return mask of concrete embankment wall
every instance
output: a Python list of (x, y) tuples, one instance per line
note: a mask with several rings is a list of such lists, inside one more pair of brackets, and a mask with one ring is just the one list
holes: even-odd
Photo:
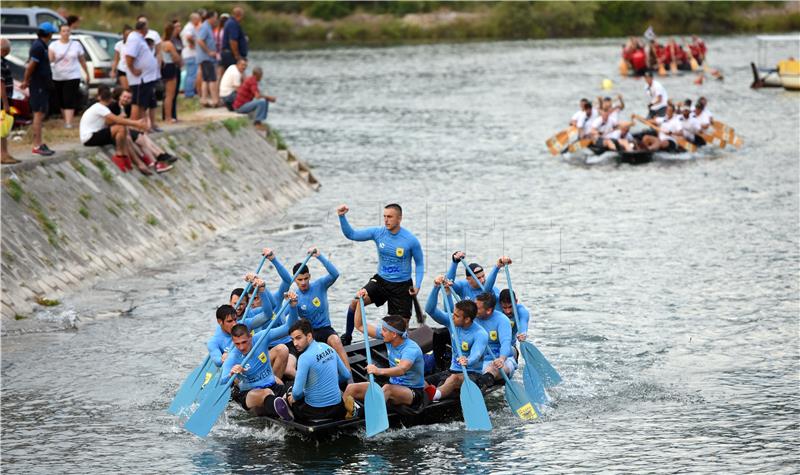
[(147, 177), (138, 172), (121, 173), (109, 159), (113, 149), (76, 147), (55, 157), (2, 168), (2, 319), (27, 317), (45, 299), (56, 299), (65, 292), (79, 289), (102, 277), (133, 272), (140, 267), (155, 264), (183, 252), (192, 243), (201, 242), (228, 228), (246, 224), (256, 218), (278, 215), (289, 205), (315, 190), (319, 185), (306, 166), (286, 150), (278, 150), (274, 142), (239, 118), (176, 129), (154, 136), (154, 140), (169, 152), (179, 157), (172, 172)]

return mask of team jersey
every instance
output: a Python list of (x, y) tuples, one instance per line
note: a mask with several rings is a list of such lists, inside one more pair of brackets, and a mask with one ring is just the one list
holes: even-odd
[[(218, 325), (212, 338), (207, 342), (207, 346), (210, 357), (216, 366), (222, 366), (222, 354), (229, 352), (234, 348), (231, 335), (225, 331)], [(262, 326), (268, 320), (264, 312), (260, 312), (252, 317), (246, 317), (238, 322), (246, 325), (251, 331)]]
[[(469, 283), (466, 279), (460, 279), (454, 281), (451, 289), (462, 299), (468, 299), (474, 301), (477, 296), (484, 292), (480, 287), (476, 288), (471, 287)], [(497, 301), (499, 302), (499, 289), (494, 285), (498, 274), (499, 268), (493, 266), (491, 271), (483, 284), (483, 289), (490, 289), (494, 294)], [(449, 281), (455, 279), (456, 272), (458, 267), (458, 262), (453, 262), (448, 270), (446, 277)]]
[(682, 122), (682, 133), (685, 138), (690, 141), (694, 142), (696, 134), (702, 131), (701, 122), (695, 117), (691, 116), (687, 119), (686, 117)]
[(424, 256), (418, 239), (409, 231), (401, 227), (397, 233), (393, 234), (384, 227), (372, 227), (356, 230), (352, 229), (345, 215), (341, 215), (340, 222), (342, 232), (348, 239), (356, 241), (366, 241), (371, 240), (375, 242), (378, 254), (378, 275), (389, 282), (404, 282), (411, 279), (412, 258), (415, 266), (415, 287), (419, 288), (424, 276)]
[(585, 118), (584, 122), (580, 128), (580, 136), (583, 137), (588, 136), (591, 132), (592, 124), (598, 115), (595, 109), (592, 109), (591, 115)]
[[(502, 313), (495, 310), (488, 318), (477, 317), (474, 321), (485, 330), (488, 335), (488, 345), (496, 356), (513, 357), (512, 344), (512, 329), (508, 318)], [(489, 361), (493, 360), (492, 353), (487, 351), (484, 355), (484, 361)]]
[(692, 112), (692, 117), (696, 117), (700, 123), (703, 128), (708, 127), (711, 123), (713, 117), (711, 113), (706, 109), (704, 109), (699, 116)]
[(310, 283), (309, 288), (305, 291), (298, 288), (297, 292), (298, 302), (298, 311), (300, 318), (308, 319), (314, 329), (326, 327), (331, 325), (329, 314), (327, 295), (327, 290), (335, 282), (339, 275), (339, 273), (335, 266), (326, 258), (321, 253), (317, 258), (323, 265), (328, 272), (328, 275), (315, 280)]
[[(660, 82), (654, 79), (649, 87), (646, 83), (645, 86), (645, 91), (650, 99), (650, 104), (649, 106), (651, 110), (657, 110), (667, 106), (668, 99), (668, 95), (666, 90)], [(659, 95), (661, 97), (660, 101), (656, 103), (653, 103)]]
[[(289, 327), (297, 320), (296, 308), (291, 307), (288, 321), (279, 327), (259, 332), (254, 335), (251, 349), (249, 354), (255, 352), (243, 366), (245, 371), (239, 376), (239, 389), (244, 391), (272, 386), (276, 381), (272, 371), (268, 348), (268, 344), (271, 339), (285, 336), (288, 332)], [(238, 348), (233, 347), (222, 368), (220, 383), (224, 384), (228, 382), (231, 376), (230, 371), (234, 366), (243, 362), (246, 356), (241, 353)]]
[(340, 402), (342, 398), (338, 383), (350, 380), (351, 374), (333, 348), (324, 343), (313, 341), (298, 358), (295, 381), (293, 386), (292, 395), (295, 401), (305, 399), (306, 404), (315, 407), (324, 407), (334, 405)]
[(409, 338), (406, 338), (401, 344), (396, 347), (392, 345), (387, 345), (389, 362), (391, 367), (398, 366), (402, 360), (412, 361), (412, 366), (403, 376), (393, 376), (389, 378), (390, 384), (400, 385), (412, 388), (423, 388), (425, 384), (424, 377), (424, 362), (423, 353), (418, 344)]
[(668, 133), (676, 134), (681, 133), (683, 129), (682, 122), (682, 117), (676, 114), (670, 119), (665, 118), (667, 117), (659, 118), (658, 122), (662, 123), (660, 124), (659, 140), (669, 140), (673, 142), (676, 142), (675, 138)]
[(592, 124), (592, 129), (596, 130), (603, 138), (607, 138), (607, 135), (613, 131), (617, 124), (612, 118), (613, 117), (609, 114), (608, 118), (604, 121), (602, 115), (597, 117)]
[[(488, 340), (488, 334), (480, 325), (476, 324), (477, 319), (467, 328), (456, 328), (456, 335), (451, 335), (451, 345), (460, 345), (463, 355), (468, 358), (467, 372), (481, 373), (484, 353), (485, 353)], [(452, 328), (451, 320), (451, 316), (437, 308), (439, 289), (436, 285), (433, 289), (426, 303), (425, 310), (434, 320), (450, 330)], [(461, 366), (457, 361), (458, 354), (457, 349), (453, 347), (450, 371), (461, 371)]]
[(527, 334), (530, 320), (530, 313), (528, 309), (522, 304), (516, 303), (517, 311), (517, 315), (519, 319), (520, 324), (518, 329), (513, 314), (508, 317), (511, 326), (512, 334), (512, 343), (516, 341), (517, 334), (520, 332), (523, 334)]
[(616, 129), (610, 133), (604, 138), (611, 140), (618, 140), (622, 139), (630, 141), (633, 141), (633, 137), (629, 130), (623, 137), (620, 129)]

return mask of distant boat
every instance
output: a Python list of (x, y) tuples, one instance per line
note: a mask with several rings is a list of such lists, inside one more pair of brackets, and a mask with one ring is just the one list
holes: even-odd
[[(760, 35), (756, 37), (758, 45), (758, 57), (757, 62), (751, 62), (751, 67), (754, 78), (751, 88), (772, 87), (783, 87), (789, 90), (796, 90), (800, 89), (797, 61), (792, 58), (778, 62), (778, 67), (769, 67), (767, 58), (769, 50), (779, 44), (794, 43), (800, 44), (800, 35)], [(780, 74), (781, 64), (784, 64), (784, 68), (786, 79), (786, 84)]]
[(800, 61), (793, 59), (779, 61), (778, 72), (782, 86), (788, 90), (800, 90)]

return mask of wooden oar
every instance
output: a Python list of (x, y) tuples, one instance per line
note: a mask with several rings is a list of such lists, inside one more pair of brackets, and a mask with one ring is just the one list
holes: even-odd
[[(379, 385), (375, 382), (373, 373), (368, 375), (369, 383), (364, 398), (365, 421), (367, 437), (371, 437), (388, 429), (389, 425), (387, 409), (383, 391)], [(363, 325), (364, 331), (364, 339), (367, 362), (368, 366), (372, 364), (371, 353), (368, 330), (368, 324), (363, 299), (364, 298), (358, 297)]]
[(559, 154), (570, 141), (572, 135), (577, 134), (577, 128), (571, 125), (570, 127), (559, 132), (545, 141), (546, 145), (552, 155), (555, 156)]
[[(463, 377), (463, 381), (460, 392), (460, 400), (464, 419), (467, 430), (491, 430), (492, 426), (482, 393), (476, 384), (470, 379), (465, 366), (461, 366)], [(449, 327), (451, 334), (451, 345), (457, 352), (459, 359), (463, 356), (459, 340), (453, 320), (453, 312), (448, 301), (444, 285), (441, 286), (445, 311), (448, 315)]]
[[(213, 364), (210, 360), (209, 355), (186, 378), (176, 394), (168, 409), (168, 413), (176, 415), (193, 404), (203, 389), (207, 384), (213, 375), (212, 368)], [(246, 290), (242, 294), (237, 301), (235, 308), (237, 308), (241, 300), (253, 284), (249, 282)], [(260, 272), (266, 260), (266, 256), (263, 256), (256, 270), (256, 275)]]
[[(557, 385), (562, 381), (561, 377), (557, 371), (537, 348), (531, 343), (523, 340), (520, 344), (520, 350), (526, 363), (526, 368), (529, 366), (535, 366), (538, 374), (544, 381), (545, 386), (550, 387)], [(549, 400), (543, 390), (538, 389), (537, 378), (532, 378), (528, 382), (528, 378), (524, 378), (526, 389), (534, 401), (543, 397), (538, 394), (543, 392), (545, 401)], [(520, 325), (510, 273), (507, 264), (504, 268), (507, 280), (508, 287), (511, 298), (513, 313), (518, 330)]]
[(585, 138), (583, 139), (577, 140), (573, 142), (567, 147), (566, 151), (572, 153), (577, 152), (575, 151), (581, 150), (587, 147), (593, 143), (593, 140), (589, 138)]
[[(510, 408), (520, 419), (527, 420), (535, 420), (539, 418), (539, 413), (532, 403), (526, 392), (524, 387), (517, 382), (510, 379), (506, 373), (504, 368), (500, 368), (499, 371), (505, 381), (504, 393), (506, 401)], [(487, 344), (487, 349), (492, 355), (493, 359), (497, 359), (497, 356), (491, 348)]]
[(741, 138), (736, 135), (734, 129), (719, 121), (714, 120), (712, 124), (714, 131), (714, 136), (719, 138), (720, 140), (724, 140), (731, 144), (737, 148), (741, 148), (743, 142)]
[[(681, 136), (672, 136), (675, 140), (678, 145), (684, 149), (690, 152), (695, 152), (698, 147)], [(655, 130), (660, 133), (660, 129), (655, 123), (633, 113), (632, 117), (637, 120), (649, 126)]]
[(629, 72), (629, 71), (627, 63), (624, 58), (620, 59), (619, 67), (619, 71), (621, 76), (628, 76)]
[(662, 77), (664, 77), (667, 75), (665, 67), (663, 63), (659, 60), (658, 63), (658, 75)]
[(677, 75), (678, 71), (678, 69), (676, 59), (674, 43), (672, 43), (671, 45), (670, 43), (671, 59), (670, 70), (671, 74), (676, 75)]

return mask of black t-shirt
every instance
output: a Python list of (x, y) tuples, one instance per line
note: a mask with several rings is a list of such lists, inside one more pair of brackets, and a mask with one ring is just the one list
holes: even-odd
[(37, 65), (30, 80), (31, 86), (49, 89), (52, 87), (52, 75), (48, 52), (48, 46), (41, 38), (37, 38), (31, 46), (29, 55), (31, 60), (37, 62)]
[[(123, 110), (119, 104), (119, 102), (114, 102), (108, 106), (109, 109), (114, 115), (121, 116)], [(132, 104), (130, 104), (124, 108), (124, 112), (125, 112), (124, 116), (128, 118), (131, 116)]]
[(2, 84), (6, 91), (6, 95), (10, 101), (13, 95), (13, 79), (10, 64), (5, 58), (2, 58)]

